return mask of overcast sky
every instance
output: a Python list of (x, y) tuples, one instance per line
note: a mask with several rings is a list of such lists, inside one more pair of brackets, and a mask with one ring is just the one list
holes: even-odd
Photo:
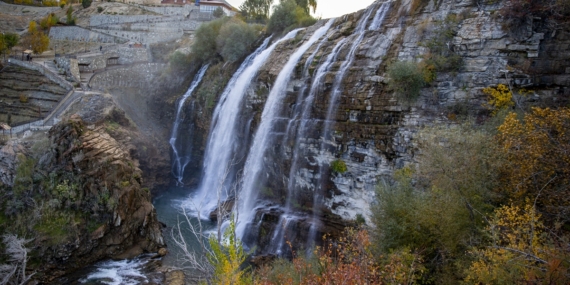
[[(325, 18), (337, 17), (342, 15), (351, 13), (359, 10), (365, 8), (374, 2), (374, 0), (343, 0), (345, 1), (337, 0), (317, 0), (317, 10), (315, 16)], [(238, 8), (244, 0), (225, 0), (235, 7)], [(274, 0), (275, 4), (280, 0)]]

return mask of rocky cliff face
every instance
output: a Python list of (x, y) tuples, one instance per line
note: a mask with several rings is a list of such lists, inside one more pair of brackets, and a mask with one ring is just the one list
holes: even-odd
[[(321, 45), (314, 44), (298, 62), (287, 88), (287, 94), (280, 106), (279, 119), (285, 122), (294, 116), (294, 111), (313, 80), (317, 69), (340, 41), (355, 41), (357, 24), (367, 15), (370, 22), (380, 7), (389, 6), (382, 24), (364, 31), (362, 40), (355, 50), (353, 61), (340, 82), (335, 80), (350, 52), (349, 45), (343, 46), (325, 74), (311, 108), (312, 129), (302, 137), (286, 137), (290, 125), (276, 123), (275, 134), (276, 139), (265, 155), (267, 177), (261, 186), (261, 194), (269, 207), (260, 207), (253, 223), (257, 225), (245, 239), (269, 242), (283, 212), (279, 205), (284, 205), (289, 183), (294, 178), (298, 199), (292, 204), (298, 213), (307, 213), (306, 218), (296, 219), (296, 232), (287, 238), (293, 242), (306, 240), (310, 231), (310, 213), (315, 211), (314, 193), (318, 187), (324, 189), (323, 198), (317, 217), (322, 223), (318, 232), (335, 231), (330, 225), (346, 224), (362, 215), (366, 218), (375, 188), (381, 179), (390, 177), (394, 170), (414, 161), (414, 155), (417, 150), (415, 135), (422, 126), (439, 123), (454, 124), (457, 117), (468, 116), (480, 122), (489, 118), (489, 112), (483, 105), (487, 100), (481, 89), (503, 83), (515, 90), (522, 88), (533, 91), (524, 96), (515, 94), (515, 99), (533, 105), (566, 104), (569, 94), (570, 76), (566, 68), (570, 63), (568, 28), (549, 26), (547, 19), (529, 18), (520, 27), (506, 31), (498, 10), (504, 5), (502, 1), (441, 0), (437, 1), (377, 1), (368, 10), (346, 15), (335, 20)], [(262, 111), (274, 82), (291, 54), (308, 39), (315, 29), (325, 23), (322, 21), (277, 47), (250, 87), (243, 111), (242, 129), (251, 131), (241, 135), (249, 140), (259, 124)], [(433, 57), (438, 51), (446, 57), (457, 59), (457, 64), (450, 64), (434, 72), (433, 80), (422, 89), (419, 99), (413, 103), (403, 104), (392, 90), (388, 90), (386, 70), (389, 63), (396, 61), (422, 62)], [(324, 134), (330, 105), (334, 104), (330, 136)], [(347, 172), (332, 171), (330, 165), (340, 160), (346, 163)], [(331, 102), (331, 95), (337, 87), (340, 92), (338, 99)], [(301, 145), (297, 162), (293, 153), (295, 145)], [(307, 63), (309, 72), (302, 73)], [(291, 173), (294, 163), (298, 168)]]
[(54, 278), (64, 275), (99, 260), (107, 258), (131, 258), (145, 252), (155, 252), (164, 245), (161, 230), (148, 188), (144, 188), (143, 173), (136, 158), (140, 154), (135, 144), (137, 133), (123, 113), (115, 108), (109, 96), (92, 94), (83, 98), (91, 103), (80, 102), (84, 108), (75, 109), (78, 105), (71, 107), (72, 116), (53, 127), (49, 132), (49, 141), (31, 137), (27, 141), (9, 142), (3, 147), (0, 157), (2, 173), (2, 196), (7, 200), (1, 204), (2, 217), (9, 217), (14, 222), (0, 223), (0, 229), (35, 237), (29, 245), (31, 258), (29, 267), (38, 273), (34, 278), (42, 283), (50, 284)]
[(83, 188), (79, 190), (85, 198), (101, 196), (107, 199), (106, 209), (94, 204), (91, 209), (85, 209), (91, 217), (99, 223), (98, 227), (92, 231), (79, 230), (75, 240), (52, 247), (43, 247), (43, 256), (47, 261), (42, 267), (60, 270), (71, 269), (105, 258), (131, 258), (144, 252), (157, 251), (163, 244), (162, 236), (154, 208), (151, 203), (149, 189), (142, 189), (142, 171), (135, 166), (135, 162), (123, 147), (100, 127), (88, 127), (79, 117), (75, 116), (56, 126), (50, 130), (51, 150), (44, 158), (48, 172), (56, 172), (64, 171), (70, 173)]

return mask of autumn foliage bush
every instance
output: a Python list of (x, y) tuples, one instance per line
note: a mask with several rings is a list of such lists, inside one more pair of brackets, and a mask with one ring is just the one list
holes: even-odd
[(488, 87), (483, 89), (483, 93), (489, 95), (489, 101), (485, 104), (488, 108), (492, 110), (493, 114), (497, 114), (498, 111), (509, 108), (514, 106), (513, 96), (511, 90), (505, 85), (499, 83), (497, 87)]
[(301, 256), (294, 257), (291, 262), (281, 259), (256, 271), (256, 276), (254, 284), (270, 285), (291, 284), (299, 285), (304, 284), (321, 284), (325, 285), (334, 284), (358, 285), (365, 284), (413, 284), (419, 277), (424, 269), (417, 254), (413, 254), (408, 251), (397, 251), (381, 257), (374, 255), (372, 249), (372, 241), (366, 229), (362, 228), (358, 229), (347, 228), (342, 237), (337, 240), (328, 240), (323, 247), (318, 247), (313, 251), (313, 255), (309, 257)]

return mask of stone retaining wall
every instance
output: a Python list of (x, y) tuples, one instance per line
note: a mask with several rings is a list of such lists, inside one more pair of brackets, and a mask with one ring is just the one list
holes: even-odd
[(8, 63), (24, 67), (25, 68), (37, 71), (41, 73), (45, 76), (50, 80), (56, 83), (68, 91), (73, 89), (73, 85), (69, 82), (60, 77), (49, 70), (43, 66), (36, 64), (22, 61), (11, 58), (10, 58)]
[(107, 58), (111, 57), (113, 55), (111, 54), (107, 54), (103, 55), (98, 55), (87, 57), (79, 57), (78, 59), (78, 63), (81, 64), (87, 64), (87, 66), (83, 67), (82, 70), (84, 72), (94, 72), (97, 70), (103, 69), (107, 67)]
[(135, 48), (121, 47), (116, 50), (119, 57), (118, 62), (120, 64), (131, 64), (139, 62), (146, 62), (150, 61), (149, 51), (145, 48)]
[[(196, 8), (193, 4), (192, 5), (172, 6), (154, 7), (139, 5), (135, 5), (138, 7), (142, 9), (160, 14), (169, 16), (174, 15), (181, 15), (185, 17), (186, 17), (194, 10), (198, 10), (197, 6)], [(192, 1), (187, 2), (192, 3)]]
[(56, 68), (61, 69), (66, 73), (64, 74), (69, 74), (78, 82), (80, 82), (80, 76), (78, 64), (78, 60), (77, 59), (62, 57), (57, 57), (54, 59), (56, 66)]
[(148, 44), (153, 43), (173, 40), (182, 37), (184, 33), (181, 29), (176, 31), (168, 32), (153, 32), (131, 31), (117, 30), (97, 29), (93, 29), (96, 31), (125, 39), (130, 41)]
[[(139, 22), (151, 23), (164, 22), (166, 17), (154, 15), (92, 15), (90, 19), (90, 27), (104, 26), (116, 24), (131, 23), (141, 23)], [(177, 20), (181, 20), (185, 17), (181, 16), (172, 16)]]
[(112, 43), (116, 42), (115, 37), (105, 34), (85, 29), (80, 27), (74, 26), (64, 26), (60, 27), (51, 27), (49, 35), (50, 39), (63, 40), (88, 41), (93, 42)]
[(131, 65), (120, 68), (104, 71), (94, 74), (90, 81), (89, 86), (90, 87), (96, 90), (104, 90), (108, 88), (127, 87), (146, 88), (151, 85), (153, 80), (157, 75), (165, 66), (165, 64), (157, 63), (143, 63), (139, 64)]

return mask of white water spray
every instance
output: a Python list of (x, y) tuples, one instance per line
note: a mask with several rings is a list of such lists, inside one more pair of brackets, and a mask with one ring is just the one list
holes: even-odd
[(263, 44), (253, 54), (248, 57), (233, 76), (222, 94), (215, 110), (204, 162), (204, 175), (194, 199), (194, 204), (202, 217), (207, 217), (217, 206), (219, 194), (222, 200), (226, 198), (235, 178), (231, 176), (230, 169), (240, 158), (234, 157), (237, 151), (237, 140), (236, 125), (239, 120), (239, 114), (246, 91), (254, 77), (277, 45), (283, 41), (293, 38), (299, 30), (295, 30), (290, 32), (284, 37), (267, 48), (270, 38), (266, 39)]
[(310, 47), (314, 43), (322, 36), (326, 33), (334, 21), (330, 19), (324, 26), (316, 30), (307, 42), (306, 42), (291, 55), (288, 61), (282, 69), (274, 83), (266, 102), (262, 114), (260, 124), (256, 132), (252, 146), (244, 168), (245, 170), (243, 181), (243, 187), (240, 196), (241, 198), (237, 206), (239, 217), (236, 229), (237, 236), (242, 237), (247, 226), (255, 215), (255, 208), (257, 201), (258, 193), (257, 184), (264, 169), (264, 156), (267, 149), (271, 142), (270, 131), (274, 124), (284, 96), (286, 87), (290, 80), (291, 74), (300, 58)]

